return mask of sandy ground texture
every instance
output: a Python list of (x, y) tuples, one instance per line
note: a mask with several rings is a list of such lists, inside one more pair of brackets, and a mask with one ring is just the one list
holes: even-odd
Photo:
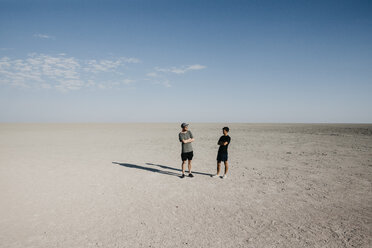
[(372, 247), (372, 125), (234, 124), (230, 124), (232, 141), (229, 148), (230, 172), (228, 179), (211, 178), (210, 174), (215, 173), (217, 142), (224, 124), (191, 124), (190, 129), (195, 136), (194, 149), (194, 178), (180, 178), (180, 144), (178, 140), (179, 124), (0, 124), (0, 247), (70, 247), (290, 247)]

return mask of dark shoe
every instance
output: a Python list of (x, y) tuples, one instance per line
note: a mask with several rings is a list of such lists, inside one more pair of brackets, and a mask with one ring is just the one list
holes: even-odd
[(192, 178), (193, 177), (194, 177), (192, 173), (191, 172), (188, 176)]
[(185, 174), (183, 174), (179, 177), (182, 178), (186, 177), (185, 176)]

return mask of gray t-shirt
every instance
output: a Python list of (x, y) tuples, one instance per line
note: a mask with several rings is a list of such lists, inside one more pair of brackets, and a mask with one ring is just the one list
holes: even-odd
[[(182, 140), (186, 140), (190, 138), (193, 138), (193, 136), (191, 132), (192, 131), (188, 131), (185, 133), (180, 132), (179, 135), (179, 141), (182, 142)], [(182, 143), (182, 153), (185, 153), (193, 151), (192, 144), (190, 143)]]

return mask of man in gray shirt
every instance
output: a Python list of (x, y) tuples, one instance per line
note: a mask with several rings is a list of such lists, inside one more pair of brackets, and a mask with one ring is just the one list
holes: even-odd
[(193, 150), (191, 142), (195, 141), (194, 140), (192, 133), (188, 129), (188, 125), (190, 125), (186, 123), (182, 123), (181, 126), (182, 130), (179, 134), (179, 140), (182, 144), (182, 151), (181, 155), (182, 163), (182, 174), (181, 178), (185, 178), (185, 164), (188, 159), (188, 163), (189, 177), (194, 177), (192, 173), (191, 174), (191, 169), (192, 165), (191, 164), (193, 156)]

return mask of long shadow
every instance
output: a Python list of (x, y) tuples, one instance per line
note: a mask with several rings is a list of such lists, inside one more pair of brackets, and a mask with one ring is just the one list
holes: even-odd
[(111, 162), (114, 164), (115, 164), (126, 167), (131, 168), (140, 169), (149, 171), (158, 173), (163, 174), (174, 176), (175, 176), (179, 177), (180, 175), (176, 173), (172, 172), (170, 172), (153, 168), (146, 167), (138, 165), (126, 163)]
[[(156, 164), (150, 163), (146, 163), (147, 165), (151, 165), (160, 167), (164, 169), (174, 170), (177, 171), (182, 172), (182, 170), (180, 169), (178, 169), (171, 167), (163, 165)], [(193, 174), (197, 174), (201, 175), (212, 176), (212, 174), (201, 172), (192, 171)]]
[[(157, 173), (174, 176), (180, 177), (180, 173), (178, 173), (162, 170), (154, 168), (147, 167), (134, 164), (125, 163), (113, 162), (111, 163), (126, 167), (131, 168), (139, 169)], [(150, 163), (145, 163), (148, 165), (157, 166), (161, 168), (166, 169), (182, 172), (182, 170), (162, 165)], [(196, 174), (210, 176), (212, 175), (210, 174), (209, 174), (201, 172), (194, 172), (194, 171), (191, 173)]]

